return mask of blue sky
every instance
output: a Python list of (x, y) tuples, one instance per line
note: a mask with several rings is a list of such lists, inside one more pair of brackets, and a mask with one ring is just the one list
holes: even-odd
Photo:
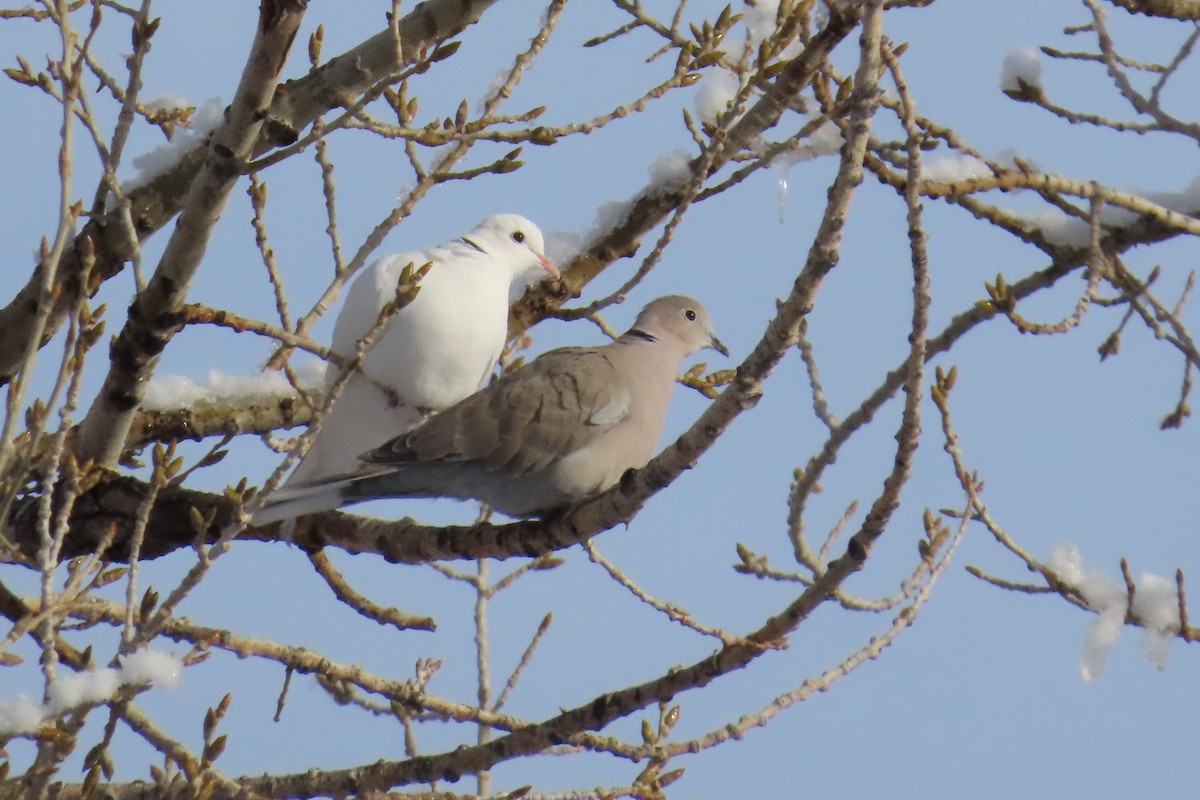
[[(677, 797), (1057, 797), (1182, 795), (1192, 785), (1181, 766), (1196, 750), (1193, 653), (1177, 642), (1163, 672), (1141, 656), (1138, 630), (1124, 630), (1100, 680), (1082, 681), (1078, 656), (1091, 617), (1053, 597), (1006, 594), (967, 575), (968, 563), (1020, 582), (1028, 575), (979, 528), (972, 529), (915, 625), (879, 658), (735, 743), (671, 763), (688, 771), (669, 791)], [(1101, 364), (1095, 352), (1123, 312), (1096, 308), (1066, 337), (1025, 337), (1001, 320), (980, 327), (935, 363), (960, 368), (952, 403), (964, 455), (986, 480), (983, 500), (1020, 543), (1044, 559), (1057, 544), (1076, 543), (1088, 565), (1117, 577), (1123, 555), (1134, 574), (1188, 572), (1200, 558), (1195, 525), (1196, 423), (1163, 433), (1158, 420), (1174, 406), (1183, 365), (1179, 356), (1132, 323), (1118, 357)], [(792, 352), (768, 382), (761, 406), (742, 417), (692, 471), (652, 501), (630, 526), (597, 536), (595, 545), (647, 591), (733, 633), (749, 631), (788, 602), (795, 589), (735, 574), (737, 541), (789, 570), (785, 499), (792, 473), (823, 443), (800, 359)], [(885, 34), (910, 45), (902, 64), (919, 112), (953, 129), (986, 155), (1010, 148), (1045, 171), (1131, 189), (1180, 191), (1197, 173), (1194, 145), (1159, 134), (1137, 137), (1070, 125), (998, 92), (1001, 63), (1012, 49), (1045, 44), (1080, 50), (1092, 40), (1061, 31), (1086, 19), (1084, 5), (1068, 1), (942, 3), (886, 15)], [(474, 696), (470, 592), (427, 569), (390, 565), (377, 558), (332, 556), (358, 590), (384, 604), (437, 617), (437, 634), (387, 632), (336, 604), (297, 548), (244, 542), (223, 557), (181, 613), (199, 623), (306, 646), (391, 677), (408, 677), (418, 657), (444, 660), (430, 690), (467, 703)], [(631, 598), (575, 548), (559, 569), (522, 578), (492, 606), (493, 660), (501, 682), (547, 610), (555, 620), (507, 710), (534, 721), (710, 653), (713, 642), (671, 624)], [(805, 259), (835, 164), (829, 157), (790, 167), (786, 202), (780, 203), (781, 169), (769, 169), (690, 212), (661, 265), (608, 320), (623, 329), (644, 301), (664, 293), (689, 293), (707, 305), (732, 358), (704, 354), (711, 368), (733, 366), (749, 352)], [(695, 97), (683, 89), (648, 111), (551, 148), (526, 148), (526, 167), (512, 175), (438, 188), (387, 240), (381, 252), (420, 247), (455, 236), (492, 211), (522, 212), (548, 232), (583, 232), (603, 204), (635, 195), (656, 156), (690, 144), (679, 114)], [(344, 766), (403, 755), (399, 726), (334, 704), (308, 679), (295, 678), (281, 723), (271, 722), (283, 669), (218, 654), (186, 672), (177, 692), (150, 692), (140, 700), (170, 733), (195, 746), (204, 710), (232, 688), (228, 748), (218, 765), (229, 775)], [(868, 177), (852, 206), (840, 263), (821, 290), (809, 324), (832, 409), (844, 416), (905, 356), (910, 274), (903, 203)], [(505, 110), (547, 105), (546, 125), (592, 115), (633, 99), (674, 63), (642, 63), (659, 44), (643, 32), (585, 51), (580, 43), (624, 21), (603, 3), (575, 3)], [(825, 606), (791, 638), (789, 648), (683, 697), (676, 739), (698, 735), (759, 708), (837, 663), (887, 626), (890, 618)], [(54, 222), (55, 107), (32, 90), (0, 83), (2, 173), (11, 190), (0, 195), (0, 235), (10, 258), (0, 286), (6, 298), (25, 280), (32, 250)], [(231, 97), (255, 19), (245, 4), (212, 0), (204, 4), (167, 4), (148, 64), (144, 97), (171, 92), (192, 102)], [(926, 201), (935, 330), (979, 299), (998, 272), (1013, 280), (1043, 266), (1045, 258), (954, 208)], [(270, 170), (268, 224), (295, 309), (315, 299), (330, 271), (317, 167), (305, 154)], [(462, 37), (462, 52), (415, 83), (423, 115), (452, 115), (463, 97), (474, 103), (536, 28), (541, 12), (535, 4), (500, 3)], [(963, 506), (930, 402), (923, 407), (924, 439), (900, 510), (869, 563), (846, 587), (867, 595), (891, 593), (910, 568), (924, 509)], [(411, 181), (399, 145), (358, 134), (333, 136), (343, 237), (351, 251)], [(239, 185), (209, 248), (191, 298), (266, 319), (273, 311)], [(892, 403), (842, 453), (809, 508), (808, 527), (817, 540), (854, 498), (869, 506), (891, 464), (900, 405)], [(256, 373), (270, 350), (264, 341), (223, 331), (189, 330), (171, 342), (160, 374)], [(537, 792), (630, 782), (641, 767), (583, 754), (514, 762), (494, 771), (498, 790), (533, 783)], [(334, 13), (314, 3), (286, 75), (304, 72), (304, 38), (322, 21), (328, 58), (379, 29), (387, 3), (358, 3)], [(1128, 117), (1100, 67), (1043, 61), (1046, 91), (1065, 106)], [(1182, 240), (1130, 253), (1126, 262), (1142, 275), (1161, 263), (1160, 296), (1173, 300), (1197, 259), (1195, 243)], [(1118, 43), (1136, 58), (1167, 58), (1187, 32), (1112, 12)], [(219, 467), (198, 474), (193, 485), (215, 490), (243, 475), (260, 484), (278, 458), (246, 436)], [(0, 28), (6, 67), (22, 52), (37, 66), (54, 46), (49, 27), (6, 21)], [(1084, 283), (1077, 275), (1020, 310), (1036, 320), (1069, 314)], [(376, 513), (468, 522), (473, 507), (446, 501), (379, 505)], [(536, 327), (533, 351), (601, 339), (591, 325), (549, 322)], [(164, 592), (193, 562), (185, 551), (143, 566), (142, 581)], [(119, 778), (145, 777), (148, 750), (123, 732), (114, 751)], [(417, 733), (423, 753), (441, 752), (475, 736), (459, 726), (432, 724)], [(677, 389), (663, 442), (687, 428), (707, 401)], [(0, 698), (38, 689), (35, 653), (26, 646), (27, 665), (6, 671)], [(122, 274), (101, 292), (115, 333), (133, 280)], [(618, 286), (640, 262), (614, 264), (582, 298), (591, 300)], [(91, 151), (80, 145), (76, 192), (90, 200), (96, 175)], [(1166, 96), (1184, 119), (1196, 118), (1196, 101), (1178, 90)], [(622, 720), (607, 732), (634, 740), (646, 714)], [(128, 41), (115, 33), (98, 44), (112, 66)], [(32, 593), (34, 576), (5, 566), (4, 582)], [(97, 351), (85, 381), (94, 393), (106, 366)], [(140, 130), (129, 152), (153, 148), (157, 134)], [(1034, 207), (1032, 197), (988, 196), (1010, 207)], [(715, 15), (722, 4), (695, 1), (689, 15)], [(837, 54), (843, 68), (853, 62), (855, 36)], [(114, 637), (96, 636), (101, 660), (116, 647)], [(166, 238), (160, 233), (146, 247), (151, 266)], [(28, 757), (24, 744), (12, 744), (14, 763)], [(517, 565), (493, 564), (493, 580)], [(333, 316), (314, 335), (328, 338)]]

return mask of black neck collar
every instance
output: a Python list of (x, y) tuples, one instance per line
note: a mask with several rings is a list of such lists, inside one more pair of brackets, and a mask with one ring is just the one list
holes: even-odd
[(634, 337), (640, 339), (651, 342), (658, 342), (658, 338), (639, 328), (633, 328), (626, 332), (626, 336)]
[(468, 237), (464, 236), (459, 240), (467, 245), (481, 253), (486, 254), (486, 251), (478, 244), (474, 241)]

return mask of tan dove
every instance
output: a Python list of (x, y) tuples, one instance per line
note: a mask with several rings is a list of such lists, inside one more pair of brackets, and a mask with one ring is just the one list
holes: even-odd
[(411, 430), (360, 456), (363, 464), (354, 471), (324, 479), (289, 485), (271, 494), (251, 522), (258, 525), (375, 499), (392, 497), (477, 499), (512, 517), (546, 514), (612, 487), (628, 469), (642, 467), (654, 453), (663, 427), (669, 398), (683, 358), (706, 346), (728, 356), (727, 348), (715, 337), (706, 309), (690, 297), (668, 296), (651, 301), (639, 314), (631, 330), (604, 346), (561, 348), (544, 354)]

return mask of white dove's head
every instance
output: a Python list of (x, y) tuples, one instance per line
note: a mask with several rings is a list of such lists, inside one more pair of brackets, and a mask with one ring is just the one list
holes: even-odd
[(511, 213), (503, 213), (490, 216), (481, 221), (471, 232), (462, 238), (468, 244), (509, 265), (514, 280), (535, 268), (539, 268), (554, 277), (560, 276), (557, 269), (544, 253), (544, 237), (539, 228), (527, 218)]
[(678, 295), (668, 295), (654, 300), (645, 306), (639, 314), (630, 333), (640, 338), (671, 343), (681, 347), (683, 357), (704, 348), (711, 348), (726, 356), (730, 355), (728, 350), (715, 334), (708, 313), (704, 307), (692, 298)]

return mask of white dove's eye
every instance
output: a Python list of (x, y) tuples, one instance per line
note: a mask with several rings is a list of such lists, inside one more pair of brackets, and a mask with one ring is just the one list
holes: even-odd
[(687, 320), (691, 321), (695, 321), (697, 316), (695, 311), (691, 309), (687, 309), (685, 312), (685, 316)]
[(520, 231), (516, 231), (510, 236), (514, 241), (518, 243), (523, 243), (526, 237), (524, 233)]

